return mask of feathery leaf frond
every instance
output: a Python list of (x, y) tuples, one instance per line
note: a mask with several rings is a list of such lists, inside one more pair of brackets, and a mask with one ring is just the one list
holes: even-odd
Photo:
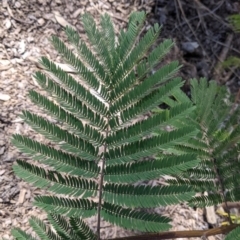
[(99, 112), (104, 115), (106, 116), (107, 114), (107, 109), (104, 103), (103, 103), (96, 97), (85, 89), (87, 88), (85, 87), (75, 80), (72, 76), (68, 74), (64, 71), (58, 66), (54, 63), (50, 61), (46, 58), (42, 56), (41, 62), (44, 67), (50, 72), (49, 75), (54, 77), (53, 79), (60, 82), (61, 86), (66, 90), (74, 95), (78, 97), (78, 99), (86, 104), (94, 111)]
[[(207, 206), (228, 201), (240, 201), (239, 188), (239, 122), (238, 111), (225, 90), (212, 81), (208, 83), (205, 79), (191, 80), (191, 100), (181, 89), (184, 83), (176, 74), (180, 68), (176, 60), (156, 69), (160, 62), (172, 48), (174, 41), (166, 40), (158, 46), (157, 41), (161, 28), (157, 23), (144, 32), (141, 32), (146, 16), (143, 12), (131, 13), (126, 32), (122, 29), (119, 35), (115, 34), (114, 26), (108, 15), (103, 15), (98, 25), (89, 14), (83, 14), (82, 21), (89, 42), (84, 41), (73, 28), (67, 27), (65, 32), (72, 47), (71, 48), (56, 36), (52, 37), (53, 46), (74, 71), (74, 73), (67, 72), (52, 61), (44, 57), (40, 61), (46, 73), (38, 72), (34, 76), (40, 86), (49, 96), (30, 90), (29, 97), (47, 115), (47, 119), (28, 110), (23, 111), (22, 118), (31, 126), (34, 131), (43, 135), (49, 142), (45, 144), (18, 134), (13, 135), (12, 141), (26, 156), (34, 161), (30, 163), (24, 160), (17, 160), (13, 169), (18, 176), (32, 184), (55, 194), (47, 196), (36, 196), (34, 204), (47, 212), (52, 229), (36, 219), (31, 220), (34, 229), (42, 239), (67, 239), (71, 240), (86, 239), (100, 239), (101, 219), (125, 228), (147, 232), (156, 232), (168, 230), (170, 219), (145, 210), (144, 208), (152, 208), (185, 202), (192, 206)], [(83, 220), (97, 214), (97, 227), (96, 236)], [(164, 185), (152, 186), (147, 181), (157, 179), (171, 175)], [(27, 236), (15, 229), (16, 235), (25, 240)], [(208, 195), (195, 194), (207, 191)]]
[(70, 224), (73, 230), (78, 237), (79, 239), (90, 240), (94, 240), (96, 239), (96, 235), (93, 232), (83, 220), (78, 218), (70, 218)]
[(51, 101), (45, 97), (32, 90), (29, 93), (31, 100), (37, 104), (38, 105), (44, 107), (45, 111), (46, 111), (57, 119), (64, 123), (66, 128), (71, 131), (76, 135), (80, 137), (85, 140), (87, 140), (91, 143), (98, 146), (103, 144), (103, 136), (96, 130), (87, 124), (83, 124), (80, 120), (70, 113), (67, 112), (62, 108)]
[(134, 143), (127, 144), (121, 147), (113, 149), (110, 149), (108, 153), (106, 153), (106, 160), (107, 165), (113, 165), (119, 163), (129, 162), (132, 161), (136, 161), (144, 157), (150, 156), (158, 151), (163, 150), (178, 144), (196, 135), (195, 129), (190, 127), (186, 128), (182, 128), (182, 129), (169, 132), (161, 134), (162, 135), (138, 141)]
[(37, 80), (41, 87), (49, 93), (49, 95), (56, 99), (60, 106), (71, 113), (78, 118), (86, 121), (91, 125), (100, 129), (106, 128), (105, 127), (105, 122), (101, 115), (97, 113), (96, 113), (89, 108), (83, 103), (75, 96), (70, 93), (62, 88), (49, 78), (47, 78), (44, 73), (43, 75), (41, 72), (36, 72), (34, 77)]
[(235, 240), (236, 238), (236, 240), (240, 238), (240, 227), (237, 227), (228, 234), (227, 235), (225, 239), (226, 240)]
[(183, 104), (179, 104), (169, 110), (165, 110), (160, 113), (159, 114), (147, 119), (140, 122), (138, 122), (130, 126), (112, 133), (108, 137), (105, 141), (109, 144), (109, 148), (112, 148), (111, 144), (114, 144), (114, 146), (118, 146), (121, 144), (134, 142), (139, 140), (151, 134), (161, 128), (165, 127), (170, 124), (174, 124), (175, 122), (179, 121), (191, 112), (192, 112), (194, 107), (193, 108), (191, 104), (185, 103)]
[(43, 221), (41, 221), (35, 217), (32, 217), (29, 221), (30, 225), (39, 237), (42, 240), (62, 240), (62, 238), (56, 234), (50, 229), (49, 229)]
[(48, 212), (55, 212), (58, 214), (63, 214), (69, 217), (81, 217), (85, 218), (90, 217), (96, 214), (96, 210), (97, 204), (87, 199), (74, 199), (66, 198), (51, 196), (36, 196), (34, 204), (37, 206), (43, 209)]
[[(94, 90), (98, 92), (101, 87), (101, 96), (106, 102), (108, 99), (108, 93), (104, 86), (105, 85), (100, 85), (99, 81), (97, 79), (91, 71), (75, 56), (58, 37), (54, 36), (52, 38), (52, 42), (53, 44), (60, 54), (62, 54), (67, 61), (75, 68), (83, 81), (90, 87)], [(45, 67), (44, 62), (42, 62), (42, 63)]]
[(110, 84), (109, 79), (109, 77), (101, 63), (100, 63), (96, 57), (92, 52), (87, 46), (83, 40), (81, 40), (78, 34), (75, 30), (68, 26), (67, 26), (65, 31), (68, 38), (69, 42), (73, 44), (77, 50), (78, 54), (83, 60), (85, 62), (88, 64), (89, 68), (93, 70), (96, 76), (101, 82), (107, 86)]
[(19, 228), (15, 228), (11, 230), (11, 233), (13, 237), (17, 240), (36, 240), (38, 239), (34, 238), (30, 235), (26, 233), (20, 229)]
[(23, 161), (17, 160), (17, 164), (13, 168), (16, 174), (26, 181), (30, 183), (34, 184), (34, 186), (44, 188), (48, 188), (48, 190), (57, 194), (63, 194), (76, 197), (82, 196), (80, 197), (85, 198), (95, 195), (98, 189), (98, 185), (93, 181), (86, 180), (78, 177), (60, 175), (58, 172), (52, 171), (47, 171), (43, 168), (41, 168)]
[(126, 58), (130, 52), (131, 52), (143, 26), (146, 16), (144, 12), (132, 12), (130, 15), (128, 24), (128, 28), (126, 32), (122, 31), (120, 32), (118, 48), (117, 47), (117, 52), (119, 53), (121, 62), (122, 61), (125, 61)]
[(32, 128), (36, 131), (43, 135), (48, 139), (56, 143), (63, 141), (63, 143), (59, 145), (61, 149), (68, 151), (75, 154), (88, 160), (96, 160), (97, 154), (97, 153), (93, 145), (90, 143), (81, 139), (73, 134), (70, 133), (66, 130), (62, 129), (55, 124), (54, 124), (47, 120), (35, 114), (33, 114), (28, 111), (23, 111), (23, 115), (27, 123), (31, 124)]
[(12, 141), (14, 144), (16, 146), (28, 156), (31, 156), (33, 160), (39, 161), (54, 168), (59, 171), (76, 175), (90, 178), (95, 177), (99, 174), (100, 170), (96, 163), (85, 160), (53, 148), (40, 143), (24, 136), (16, 134), (17, 135), (13, 135), (13, 139)]
[(191, 191), (191, 187), (187, 186), (187, 185), (179, 187), (177, 186), (157, 186), (153, 187), (149, 186), (139, 186), (116, 184), (105, 184), (103, 191), (103, 199), (107, 202), (121, 206), (126, 207), (130, 207), (130, 208), (134, 207), (151, 208), (158, 206), (164, 206), (171, 205), (190, 200), (194, 196), (195, 192)]
[(104, 171), (105, 180), (109, 182), (116, 183), (132, 183), (140, 181), (152, 180), (156, 178), (164, 175), (168, 175), (179, 174), (185, 171), (190, 168), (194, 167), (201, 161), (196, 158), (196, 155), (188, 154), (189, 155), (171, 156), (166, 156), (162, 159), (158, 159), (142, 161), (132, 163), (128, 163), (109, 166), (107, 166), (105, 172)]
[(92, 16), (88, 14), (84, 13), (86, 14), (83, 14), (82, 19), (83, 26), (85, 30), (89, 41), (97, 55), (97, 56), (100, 61), (104, 65), (104, 69), (106, 73), (111, 74), (113, 70), (113, 59), (111, 54), (108, 50), (106, 39), (102, 37), (102, 34), (97, 27), (95, 22)]
[(225, 88), (217, 86), (216, 82), (211, 81), (209, 82), (203, 78), (198, 81), (195, 79), (191, 79), (191, 94), (192, 102), (197, 107), (189, 119), (199, 129), (199, 133), (192, 139), (186, 142), (181, 143), (173, 149), (179, 154), (193, 153), (198, 155), (201, 160), (199, 164), (193, 168), (189, 168), (184, 172), (175, 175), (177, 181), (169, 180), (168, 183), (177, 185), (188, 184), (194, 188), (196, 192), (207, 192), (208, 194), (192, 198), (188, 203), (192, 206), (203, 207), (228, 202), (237, 201), (240, 199), (238, 194), (240, 181), (239, 180), (239, 147), (240, 142), (239, 133), (239, 117), (237, 117), (239, 111), (229, 97)]
[(108, 203), (104, 203), (103, 206), (103, 215), (102, 215), (104, 219), (114, 224), (116, 224), (127, 229), (136, 229), (143, 232), (156, 232), (163, 231), (167, 229), (169, 229), (170, 225), (169, 224), (170, 219), (166, 217), (160, 216), (157, 214), (151, 214), (146, 212), (133, 210), (129, 208), (123, 208), (119, 206), (110, 204)]

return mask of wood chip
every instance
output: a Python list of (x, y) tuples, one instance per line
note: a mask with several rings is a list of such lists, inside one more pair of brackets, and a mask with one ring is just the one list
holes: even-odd
[(8, 18), (4, 20), (4, 25), (6, 29), (10, 29), (12, 24), (11, 23), (10, 18), (9, 20)]
[(54, 15), (55, 18), (60, 25), (64, 27), (69, 26), (70, 26), (74, 29), (76, 30), (77, 29), (73, 26), (63, 18), (61, 14), (57, 11), (53, 11)]
[[(213, 206), (209, 206), (211, 207), (207, 207), (205, 208), (206, 214), (206, 218), (208, 223), (213, 225), (217, 223), (216, 213), (215, 212), (215, 207)], [(205, 194), (203, 195), (208, 196), (208, 193), (206, 192), (203, 193)]]
[(10, 96), (6, 94), (0, 93), (0, 100), (4, 101), (8, 101), (11, 97)]
[(25, 200), (25, 195), (27, 190), (23, 188), (23, 189), (20, 190), (19, 198), (18, 199), (17, 204), (22, 204)]

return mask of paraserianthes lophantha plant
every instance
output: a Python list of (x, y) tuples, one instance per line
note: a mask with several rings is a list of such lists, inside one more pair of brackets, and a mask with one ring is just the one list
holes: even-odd
[[(231, 69), (231, 72), (233, 72), (233, 70), (240, 67), (240, 60), (239, 55), (237, 51), (235, 51), (235, 56), (229, 55), (222, 63), (223, 69)], [(233, 14), (228, 17), (228, 20), (230, 24), (230, 26), (235, 33), (236, 34), (238, 34), (240, 31), (240, 14)], [(233, 36), (233, 33), (229, 33), (232, 34)]]
[[(173, 179), (167, 180), (168, 184), (179, 186), (182, 184), (192, 186), (197, 195), (187, 201), (190, 206), (202, 208), (208, 206), (215, 206), (221, 204), (226, 211), (228, 219), (225, 223), (233, 227), (239, 223), (237, 216), (233, 217), (230, 213), (230, 209), (235, 203), (240, 201), (240, 177), (239, 179), (240, 169), (239, 151), (240, 149), (240, 129), (239, 122), (240, 111), (238, 103), (238, 96), (235, 98), (229, 94), (225, 87), (219, 87), (215, 81), (208, 81), (203, 78), (198, 81), (195, 79), (190, 80), (191, 88), (191, 99), (184, 94), (166, 100), (165, 103), (171, 107), (173, 107), (177, 104), (185, 102), (192, 102), (196, 108), (187, 118), (196, 126), (199, 131), (197, 135), (187, 142), (182, 143), (173, 147), (165, 150), (167, 153), (178, 156), (183, 154), (190, 153), (196, 154), (201, 160), (198, 165), (179, 174), (172, 174)], [(239, 233), (239, 228), (236, 228), (233, 232), (228, 235), (226, 239), (238, 239)], [(172, 129), (189, 124), (188, 121), (179, 121)], [(158, 129), (156, 135), (160, 134)], [(156, 157), (161, 158), (162, 156)]]
[[(170, 226), (168, 218), (150, 213), (146, 209), (187, 201), (190, 205), (204, 206), (229, 201), (238, 200), (236, 175), (239, 168), (237, 147), (238, 143), (237, 112), (223, 89), (219, 89), (214, 81), (209, 83), (204, 79), (191, 81), (191, 100), (179, 89), (183, 84), (180, 78), (175, 76), (179, 68), (178, 62), (172, 62), (153, 73), (153, 69), (169, 51), (173, 45), (172, 40), (166, 40), (157, 47), (155, 43), (160, 31), (159, 25), (154, 25), (141, 39), (139, 35), (143, 26), (145, 15), (142, 11), (131, 14), (128, 25), (128, 29), (115, 36), (113, 25), (108, 15), (102, 15), (99, 29), (90, 15), (84, 14), (82, 20), (91, 46), (87, 46), (73, 29), (67, 27), (66, 32), (69, 41), (75, 48), (75, 52), (69, 50), (63, 42), (55, 36), (52, 37), (52, 43), (68, 64), (75, 69), (76, 74), (72, 75), (64, 71), (53, 62), (45, 58), (40, 59), (46, 73), (36, 72), (35, 78), (41, 86), (54, 101), (34, 91), (28, 93), (33, 102), (60, 123), (55, 124), (29, 111), (24, 111), (22, 116), (33, 129), (53, 142), (58, 148), (50, 147), (25, 136), (13, 135), (13, 144), (37, 163), (45, 164), (48, 168), (33, 164), (23, 160), (17, 160), (14, 170), (18, 176), (38, 187), (47, 189), (53, 195), (36, 197), (34, 204), (48, 212), (48, 220), (50, 225), (36, 218), (30, 218), (30, 224), (40, 239), (100, 239), (101, 219), (125, 228), (148, 232), (156, 232), (168, 230)], [(170, 186), (147, 186), (142, 183), (166, 175), (172, 175), (176, 179), (169, 181)], [(16, 239), (36, 239), (16, 227), (11, 232)], [(96, 232), (92, 231), (83, 219), (97, 214)], [(162, 103), (167, 104), (170, 108), (154, 115), (148, 113)], [(195, 193), (206, 191), (208, 196), (195, 197)], [(228, 237), (236, 237), (239, 233), (237, 228)], [(148, 114), (151, 117), (139, 118)], [(234, 174), (229, 178), (227, 172)], [(170, 127), (170, 131), (165, 130)]]
[[(97, 222), (96, 233), (88, 229), (88, 239), (100, 239), (101, 218), (122, 227), (147, 232), (159, 232), (170, 228), (169, 218), (147, 212), (145, 209), (172, 204), (189, 200), (194, 194), (190, 186), (147, 186), (134, 183), (158, 178), (162, 175), (180, 172), (196, 165), (198, 160), (195, 154), (187, 154), (183, 156), (168, 156), (160, 161), (150, 157), (166, 148), (188, 140), (197, 134), (194, 126), (183, 127), (171, 132), (164, 132), (159, 136), (152, 136), (151, 132), (155, 129), (166, 126), (188, 115), (195, 108), (189, 103), (178, 104), (169, 110), (164, 110), (159, 116), (153, 116), (140, 120), (144, 116), (178, 91), (183, 84), (182, 80), (175, 76), (179, 68), (178, 62), (171, 62), (153, 73), (153, 69), (170, 50), (173, 45), (172, 40), (165, 40), (158, 46), (154, 46), (161, 28), (156, 24), (148, 30), (143, 37), (139, 37), (146, 15), (142, 12), (131, 13), (127, 30), (115, 35), (113, 23), (108, 15), (102, 15), (99, 28), (91, 16), (84, 14), (82, 20), (90, 46), (81, 40), (77, 32), (70, 27), (66, 27), (66, 34), (70, 43), (75, 47), (76, 53), (71, 50), (57, 37), (53, 36), (51, 40), (55, 48), (68, 64), (72, 66), (76, 72), (74, 76), (66, 72), (44, 56), (40, 61), (46, 72), (37, 72), (34, 76), (40, 86), (51, 96), (53, 101), (33, 90), (28, 93), (31, 100), (61, 124), (55, 124), (27, 110), (22, 112), (22, 117), (34, 130), (53, 142), (58, 148), (48, 146), (22, 135), (13, 135), (13, 144), (33, 160), (51, 167), (47, 169), (20, 159), (16, 163), (13, 168), (15, 173), (20, 177), (38, 187), (46, 189), (54, 195), (36, 197), (34, 204), (51, 214), (52, 220), (59, 224), (54, 234), (61, 237), (70, 234), (82, 224), (86, 224), (79, 218), (87, 218), (97, 214)], [(59, 214), (66, 215), (70, 220), (64, 220)], [(65, 229), (66, 224), (70, 224), (72, 230)], [(32, 218), (32, 225), (36, 225), (37, 220)]]
[[(121, 31), (117, 37), (113, 24), (108, 15), (102, 15), (99, 28), (90, 15), (84, 13), (82, 20), (89, 44), (85, 43), (74, 29), (67, 27), (65, 31), (69, 41), (75, 49), (71, 50), (58, 37), (53, 36), (51, 40), (55, 48), (63, 58), (74, 70), (76, 74), (70, 74), (50, 60), (44, 57), (39, 61), (46, 70), (42, 72), (36, 72), (34, 76), (39, 85), (45, 90), (49, 97), (44, 96), (33, 90), (28, 93), (32, 101), (54, 119), (55, 123), (27, 110), (23, 111), (22, 118), (36, 131), (55, 144), (55, 147), (49, 146), (25, 136), (14, 134), (12, 143), (36, 163), (18, 159), (13, 168), (17, 175), (35, 186), (46, 189), (50, 192), (50, 196), (36, 196), (34, 204), (47, 212), (51, 227), (44, 222), (32, 217), (30, 225), (41, 239), (101, 239), (101, 221), (104, 220), (124, 228), (146, 232), (155, 232), (166, 231), (171, 227), (169, 218), (154, 213), (150, 213), (149, 209), (193, 200), (197, 191), (195, 185), (188, 182), (179, 182), (181, 177), (196, 169), (203, 163), (201, 154), (197, 151), (188, 151), (187, 147), (191, 144), (200, 144), (201, 129), (193, 120), (196, 114), (196, 102), (189, 100), (181, 90), (183, 82), (176, 74), (180, 67), (176, 60), (158, 69), (154, 69), (174, 45), (171, 40), (165, 40), (159, 45), (155, 45), (161, 29), (156, 23), (141, 37), (145, 16), (144, 12), (135, 12), (130, 15), (127, 30)], [(147, 181), (157, 179), (165, 175), (172, 175), (180, 178), (169, 186), (149, 186), (143, 183)], [(12, 229), (13, 236), (18, 239), (35, 239), (19, 229)], [(97, 226), (90, 229), (83, 219), (97, 215)], [(152, 114), (151, 111), (163, 103), (171, 106), (157, 114)], [(41, 167), (38, 163), (44, 164), (50, 168)], [(172, 131), (164, 130), (170, 126)], [(212, 130), (217, 135), (218, 131)]]

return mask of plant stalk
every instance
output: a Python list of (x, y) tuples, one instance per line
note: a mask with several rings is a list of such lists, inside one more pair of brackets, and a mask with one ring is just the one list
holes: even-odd
[(232, 224), (228, 226), (223, 226), (211, 229), (203, 230), (199, 230), (179, 231), (173, 231), (150, 234), (147, 234), (135, 236), (125, 237), (121, 238), (107, 239), (110, 240), (163, 240), (168, 239), (187, 238), (195, 238), (199, 237), (200, 238), (204, 236), (207, 237), (216, 235), (221, 234), (226, 234), (233, 230), (234, 229), (240, 225), (234, 224)]
[[(104, 146), (102, 162), (102, 166), (100, 179), (99, 190), (99, 198), (98, 205), (97, 222), (97, 239), (100, 240), (100, 230), (101, 224), (100, 226), (101, 220), (101, 212), (102, 198), (103, 184), (104, 176), (105, 160), (105, 156), (104, 156), (107, 150), (107, 144), (105, 141)], [(106, 138), (108, 137), (109, 131), (109, 126), (108, 126), (106, 132)], [(107, 124), (109, 123), (109, 119), (107, 122)]]

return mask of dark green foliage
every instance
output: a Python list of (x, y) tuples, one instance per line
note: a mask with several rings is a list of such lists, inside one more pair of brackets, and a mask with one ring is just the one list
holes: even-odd
[(240, 14), (234, 14), (230, 16), (229, 15), (228, 19), (232, 25), (235, 31), (239, 32), (240, 30)]
[(192, 167), (196, 166), (199, 161), (196, 159), (196, 155), (192, 154), (185, 154), (187, 155), (171, 156), (166, 156), (162, 159), (158, 159), (141, 161), (133, 163), (122, 164), (120, 165), (107, 166), (104, 174), (106, 181), (110, 182), (119, 183), (133, 183), (138, 181), (151, 180), (159, 177), (165, 175), (179, 174), (185, 170)]
[[(235, 68), (235, 67), (239, 68), (240, 66), (240, 58), (237, 56), (228, 56), (227, 59), (222, 62), (223, 69), (224, 68)], [(229, 23), (230, 21), (231, 26), (235, 32), (239, 33), (240, 31), (240, 14), (233, 14), (228, 17)]]
[(25, 233), (25, 232), (18, 228), (13, 228), (11, 232), (15, 239), (18, 240), (36, 240), (36, 238), (34, 238), (29, 234)]
[(103, 213), (102, 212), (104, 219), (105, 219), (110, 222), (125, 228), (136, 229), (140, 231), (156, 232), (163, 231), (170, 228), (171, 225), (169, 224), (170, 220), (170, 219), (166, 217), (160, 216), (157, 214), (152, 214), (144, 212), (133, 210), (130, 208), (123, 208), (114, 204), (104, 203), (102, 207)]
[(96, 236), (92, 231), (86, 224), (84, 221), (78, 218), (71, 218), (68, 220), (62, 216), (53, 213), (48, 215), (48, 218), (50, 222), (56, 231), (59, 236), (63, 239), (76, 240), (95, 240)]
[[(88, 227), (84, 221), (78, 218), (71, 218), (68, 220), (62, 216), (53, 213), (48, 215), (48, 219), (54, 229), (54, 231), (47, 226), (44, 222), (34, 217), (29, 220), (31, 226), (35, 232), (41, 240), (93, 240), (97, 239), (92, 230)], [(16, 228), (11, 231), (16, 240), (37, 240), (21, 230)]]
[(226, 240), (236, 240), (240, 239), (240, 227), (238, 227), (233, 230), (228, 234), (227, 235), (225, 239)]
[(122, 205), (128, 207), (139, 207), (150, 208), (160, 206), (165, 206), (178, 203), (182, 198), (182, 201), (186, 201), (188, 197), (187, 194), (189, 194), (189, 200), (193, 196), (194, 192), (191, 192), (191, 187), (182, 185), (181, 187), (171, 186), (156, 186), (152, 187), (148, 186), (138, 186), (136, 187), (132, 185), (114, 184), (106, 184), (104, 188), (103, 196), (104, 202), (114, 203), (121, 206)]
[(71, 173), (72, 175), (76, 175), (90, 178), (98, 176), (100, 170), (98, 166), (93, 162), (88, 161), (61, 151), (55, 149), (23, 136), (19, 135), (14, 135), (13, 144), (21, 150), (25, 149), (24, 152), (27, 156), (31, 156), (31, 159), (48, 165), (52, 167), (56, 170), (67, 173)]
[[(227, 94), (213, 82), (208, 83), (203, 79), (198, 83), (196, 79), (192, 81), (192, 101), (180, 90), (184, 83), (180, 78), (175, 76), (180, 67), (176, 61), (172, 62), (155, 71), (157, 65), (170, 50), (173, 45), (172, 40), (167, 40), (155, 47), (161, 28), (156, 24), (141, 37), (139, 37), (145, 18), (144, 12), (131, 13), (127, 30), (121, 31), (118, 38), (115, 34), (113, 25), (108, 15), (102, 15), (99, 28), (91, 16), (84, 14), (82, 20), (88, 39), (89, 45), (82, 41), (77, 32), (68, 26), (65, 31), (69, 41), (74, 47), (74, 51), (67, 47), (65, 43), (54, 35), (51, 40), (56, 49), (66, 62), (76, 70), (74, 74), (67, 73), (44, 56), (40, 61), (46, 72), (37, 72), (34, 76), (39, 84), (47, 93), (48, 98), (33, 90), (29, 92), (30, 99), (55, 120), (48, 120), (28, 110), (22, 112), (22, 118), (37, 132), (53, 143), (54, 147), (44, 144), (25, 136), (13, 135), (13, 142), (26, 156), (30, 157), (33, 163), (17, 160), (13, 168), (17, 175), (37, 187), (46, 189), (56, 195), (35, 197), (34, 204), (46, 211), (54, 231), (43, 222), (36, 219), (30, 219), (31, 225), (41, 239), (100, 239), (100, 219), (125, 228), (147, 232), (157, 232), (167, 230), (171, 227), (168, 219), (145, 209), (175, 204), (188, 201), (192, 205), (203, 206), (229, 200), (240, 199), (237, 186), (238, 182), (234, 177), (238, 172), (237, 150), (234, 144), (238, 142), (239, 130), (236, 117), (232, 114), (228, 117), (231, 106), (222, 100)], [(165, 175), (171, 175), (175, 177), (167, 186), (149, 186), (142, 182), (157, 179)], [(97, 232), (96, 236), (81, 218), (87, 218), (98, 214)], [(222, 184), (214, 189), (216, 175), (225, 177), (224, 181), (226, 194), (222, 192)], [(12, 234), (18, 239), (28, 238), (21, 230), (15, 229)], [(207, 189), (211, 191), (208, 196), (195, 197), (195, 193)], [(155, 109), (162, 104), (169, 104), (169, 109)], [(169, 126), (172, 131), (165, 131)]]
[(34, 217), (32, 217), (29, 221), (30, 225), (36, 233), (41, 240), (50, 240), (48, 239), (55, 240), (61, 240), (61, 238), (56, 234), (49, 228), (48, 228), (44, 222)]
[(59, 214), (64, 214), (69, 217), (76, 216), (85, 218), (90, 217), (96, 214), (96, 212), (97, 204), (94, 202), (87, 199), (76, 199), (66, 198), (51, 196), (39, 196), (35, 198), (35, 205), (38, 206), (48, 212), (55, 212)]
[(13, 166), (14, 171), (18, 174), (18, 176), (27, 181), (33, 184), (34, 186), (43, 188), (48, 188), (48, 190), (57, 194), (66, 194), (70, 196), (77, 197), (82, 196), (80, 197), (85, 198), (96, 195), (98, 189), (98, 185), (96, 182), (82, 178), (73, 176), (62, 175), (56, 171), (48, 171), (44, 169), (20, 160), (17, 160), (18, 165)]
[(240, 139), (239, 130), (239, 108), (237, 108), (224, 87), (218, 87), (215, 81), (211, 81), (208, 83), (206, 79), (200, 79), (199, 83), (196, 79), (191, 81), (191, 93), (192, 101), (196, 107), (195, 114), (190, 119), (200, 131), (196, 137), (188, 142), (175, 147), (175, 152), (182, 153), (191, 152), (198, 155), (201, 160), (199, 165), (181, 174), (176, 175), (176, 180), (170, 180), (168, 183), (180, 185), (182, 184), (192, 186), (196, 192), (206, 192), (209, 194), (192, 198), (189, 202), (189, 205), (201, 207), (219, 204), (228, 201), (240, 201), (239, 193), (240, 185), (239, 175), (240, 171), (239, 152)]

